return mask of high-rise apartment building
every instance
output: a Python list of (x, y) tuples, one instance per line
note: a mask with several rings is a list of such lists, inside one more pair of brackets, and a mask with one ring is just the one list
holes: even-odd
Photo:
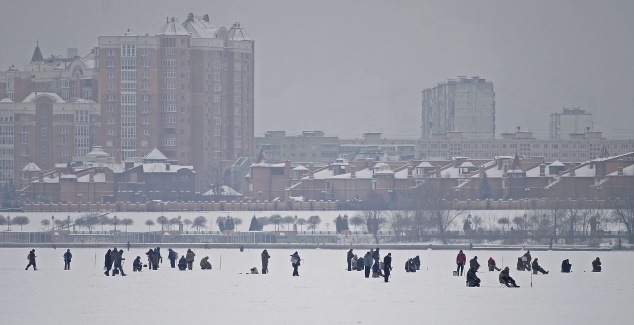
[(157, 34), (136, 35), (128, 31), (124, 35), (99, 37), (98, 46), (95, 50), (96, 66), (99, 76), (99, 99), (103, 114), (103, 124), (100, 131), (104, 150), (119, 159), (144, 156), (154, 148), (158, 148), (169, 160), (174, 160), (183, 165), (193, 165), (197, 173), (197, 187), (204, 190), (209, 184), (217, 182), (217, 170), (244, 156), (253, 156), (254, 104), (254, 42), (238, 22), (230, 28), (212, 26), (208, 14), (200, 17), (190, 14), (182, 24), (174, 18), (168, 18)]
[(560, 139), (582, 134), (594, 129), (592, 114), (588, 113), (584, 110), (577, 108), (564, 108), (562, 113), (555, 113), (550, 115), (550, 139)]
[(445, 83), (440, 83), (435, 87), (422, 90), (422, 138), (432, 138), (438, 136), (445, 136), (448, 132), (459, 131), (467, 138), (474, 139), (493, 139), (495, 135), (495, 95), (492, 82), (477, 77), (467, 78), (459, 75), (458, 80), (449, 80)]

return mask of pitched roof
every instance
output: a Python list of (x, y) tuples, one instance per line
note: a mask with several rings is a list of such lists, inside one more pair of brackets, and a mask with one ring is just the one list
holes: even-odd
[(158, 35), (179, 35), (186, 36), (191, 34), (182, 26), (177, 22), (175, 18), (173, 18), (169, 20), (160, 28)]
[(44, 61), (43, 56), (39, 47), (39, 41), (38, 41), (35, 49), (32, 56), (31, 63), (37, 62)]
[(143, 156), (143, 161), (163, 161), (167, 160), (167, 158), (161, 151), (156, 148), (153, 149), (153, 150), (144, 157)]
[(22, 171), (27, 172), (34, 172), (41, 171), (41, 170), (35, 163), (31, 162), (25, 166)]

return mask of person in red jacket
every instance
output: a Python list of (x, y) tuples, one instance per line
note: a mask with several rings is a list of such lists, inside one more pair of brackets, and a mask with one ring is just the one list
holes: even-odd
[(461, 277), (463, 274), (464, 266), (466, 262), (466, 256), (461, 249), (458, 254), (456, 259), (457, 267), (457, 274), (458, 272)]
[(491, 256), (488, 261), (488, 265), (489, 271), (493, 271), (495, 270), (500, 271), (499, 267), (498, 269), (495, 261)]

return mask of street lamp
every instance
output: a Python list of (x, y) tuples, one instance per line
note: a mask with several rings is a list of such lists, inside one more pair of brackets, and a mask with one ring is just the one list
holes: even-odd
[(68, 214), (67, 219), (67, 228), (70, 233), (70, 217)]
[(55, 222), (55, 217), (53, 216), (51, 216), (51, 221), (52, 219), (51, 226), (52, 224), (52, 229), (54, 232), (54, 227), (55, 225), (54, 220)]
[(116, 233), (117, 220), (117, 216), (115, 215), (113, 219), (114, 219), (114, 230)]
[(10, 216), (7, 216), (7, 231), (11, 230), (10, 229), (11, 222), (10, 220)]

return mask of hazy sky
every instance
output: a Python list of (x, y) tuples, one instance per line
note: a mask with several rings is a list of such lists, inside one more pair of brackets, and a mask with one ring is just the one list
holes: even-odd
[(383, 131), (385, 137), (420, 137), (421, 113), (421, 90), (461, 75), (476, 75), (494, 82), (496, 97), (496, 133), (514, 130), (516, 126), (532, 130), (537, 137), (547, 137), (549, 116), (565, 107), (578, 107), (590, 111), (595, 116), (595, 128), (612, 138), (634, 138), (634, 36), (634, 1), (471, 1), (270, 0), (266, 1), (157, 0), (145, 1), (117, 0), (34, 0), (28, 1), (0, 0), (0, 69), (5, 70), (12, 64), (21, 66), (30, 60), (35, 43), (38, 39), (44, 56), (66, 53), (66, 47), (77, 47), (83, 56), (96, 45), (98, 36), (123, 34), (128, 28), (137, 34), (156, 33), (169, 15), (184, 21), (189, 12), (199, 15), (208, 13), (214, 25), (229, 26), (238, 20), (256, 42), (255, 73), (256, 136), (268, 130), (286, 130), (288, 134), (297, 134), (304, 130), (324, 130), (328, 136), (359, 137), (366, 131)]

